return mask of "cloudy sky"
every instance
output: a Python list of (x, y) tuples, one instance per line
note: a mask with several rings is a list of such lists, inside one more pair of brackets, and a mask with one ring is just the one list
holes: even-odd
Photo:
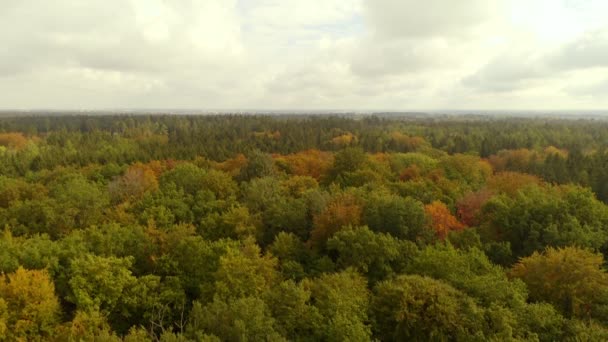
[(473, 109), (608, 109), (608, 0), (212, 0), (0, 0), (0, 107), (14, 109), (54, 108), (59, 109), (152, 108), (223, 109), (347, 109), (370, 110)]

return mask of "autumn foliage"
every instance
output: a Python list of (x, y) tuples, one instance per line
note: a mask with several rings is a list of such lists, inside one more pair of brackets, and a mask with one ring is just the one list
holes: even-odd
[(117, 201), (140, 198), (144, 193), (158, 189), (157, 173), (159, 172), (158, 168), (154, 169), (151, 167), (155, 167), (158, 165), (150, 164), (146, 165), (137, 163), (129, 167), (123, 175), (117, 178), (109, 184), (109, 192)]
[(58, 299), (55, 295), (54, 285), (46, 271), (42, 270), (26, 270), (20, 267), (14, 273), (0, 275), (0, 307), (4, 303), (8, 312), (5, 323), (8, 335), (13, 340), (23, 341), (36, 339), (42, 336), (47, 336), (51, 335), (56, 323), (59, 321), (60, 307)]
[(341, 135), (335, 137), (331, 139), (331, 143), (335, 146), (340, 147), (344, 147), (349, 146), (357, 142), (357, 137), (351, 133), (349, 132), (348, 132)]
[(542, 182), (537, 176), (516, 172), (504, 171), (506, 172), (499, 172), (488, 179), (487, 188), (498, 193), (503, 193), (513, 196), (521, 189), (527, 186), (534, 185), (538, 185)]
[(215, 168), (219, 170), (227, 173), (233, 176), (239, 174), (241, 170), (247, 163), (247, 158), (242, 154), (238, 154), (234, 157), (226, 160), (215, 164)]
[(326, 174), (333, 164), (333, 153), (325, 152), (315, 149), (311, 149), (293, 154), (276, 156), (275, 160), (283, 162), (287, 165), (289, 173), (299, 176), (309, 176), (316, 179), (318, 181)]
[(445, 239), (450, 231), (456, 231), (464, 229), (465, 225), (458, 220), (450, 211), (446, 205), (439, 201), (435, 201), (425, 206), (425, 211), (430, 227), (435, 231), (437, 236), (441, 239)]
[(534, 161), (541, 157), (535, 152), (525, 148), (513, 150), (505, 150), (501, 151), (497, 154), (490, 157), (489, 162), (496, 171), (501, 171), (509, 169), (525, 169)]
[(18, 132), (11, 132), (7, 133), (0, 133), (0, 146), (17, 149), (21, 149), (26, 146), (28, 141), (26, 137), (22, 133)]
[(390, 145), (393, 150), (401, 152), (410, 152), (415, 151), (428, 144), (423, 137), (415, 136), (409, 136), (400, 132), (393, 132), (390, 136)]
[(261, 341), (608, 341), (608, 120), (506, 119), (451, 116), (385, 115), (293, 115), (277, 118), (272, 115), (80, 115), (7, 117), (0, 113), (0, 234), (0, 341), (102, 341), (106, 342)]
[(333, 199), (322, 212), (314, 217), (314, 226), (311, 232), (310, 242), (312, 246), (322, 246), (326, 240), (346, 226), (356, 226), (361, 223), (362, 207), (360, 200), (353, 195), (349, 194), (341, 194)]
[(559, 308), (567, 315), (572, 315), (582, 317), (588, 317), (593, 314), (595, 310), (606, 310), (606, 303), (601, 308), (593, 305), (600, 296), (605, 296), (608, 288), (608, 275), (603, 267), (604, 260), (601, 254), (595, 253), (575, 247), (555, 248), (548, 247), (543, 253), (535, 252), (530, 256), (523, 258), (512, 268), (510, 275), (523, 280), (530, 290), (531, 299), (538, 301), (547, 301)]
[(478, 191), (469, 193), (460, 199), (457, 203), (457, 215), (461, 222), (468, 226), (476, 226), (479, 222), (478, 216), (480, 213), (483, 206), (493, 195), (492, 191), (485, 189)]

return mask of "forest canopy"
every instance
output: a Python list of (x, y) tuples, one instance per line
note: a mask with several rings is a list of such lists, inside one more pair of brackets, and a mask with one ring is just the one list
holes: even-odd
[(287, 116), (231, 115), (209, 116), (137, 115), (67, 116), (17, 116), (0, 119), (0, 341), (374, 341), (503, 341), (608, 340), (608, 149), (608, 121), (588, 119), (500, 118), (477, 116)]

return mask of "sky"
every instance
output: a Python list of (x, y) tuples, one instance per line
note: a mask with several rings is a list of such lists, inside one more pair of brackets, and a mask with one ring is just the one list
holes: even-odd
[(207, 0), (0, 0), (0, 109), (57, 109), (86, 110), (106, 109), (299, 110), (557, 110), (591, 110), (608, 108), (608, 0)]

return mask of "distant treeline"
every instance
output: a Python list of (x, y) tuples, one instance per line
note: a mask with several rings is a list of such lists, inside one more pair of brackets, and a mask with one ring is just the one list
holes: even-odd
[(26, 139), (36, 138), (37, 154), (25, 148), (18, 153), (4, 156), (0, 171), (6, 174), (23, 175), (28, 171), (73, 165), (83, 166), (92, 163), (115, 163), (120, 164), (161, 159), (191, 159), (201, 156), (218, 162), (256, 149), (268, 153), (287, 154), (309, 149), (336, 151), (346, 146), (357, 146), (370, 153), (387, 152), (412, 152), (422, 145), (451, 154), (464, 153), (483, 157), (500, 156), (509, 160), (499, 165), (500, 169), (532, 173), (552, 182), (563, 183), (573, 182), (592, 187), (602, 200), (608, 200), (608, 121), (592, 119), (569, 120), (544, 118), (493, 118), (489, 116), (407, 116), (399, 117), (359, 116), (308, 116), (302, 115), (282, 116), (237, 115), (180, 116), (174, 115), (111, 115), (105, 116), (23, 116), (0, 119), (0, 132), (22, 133)]

